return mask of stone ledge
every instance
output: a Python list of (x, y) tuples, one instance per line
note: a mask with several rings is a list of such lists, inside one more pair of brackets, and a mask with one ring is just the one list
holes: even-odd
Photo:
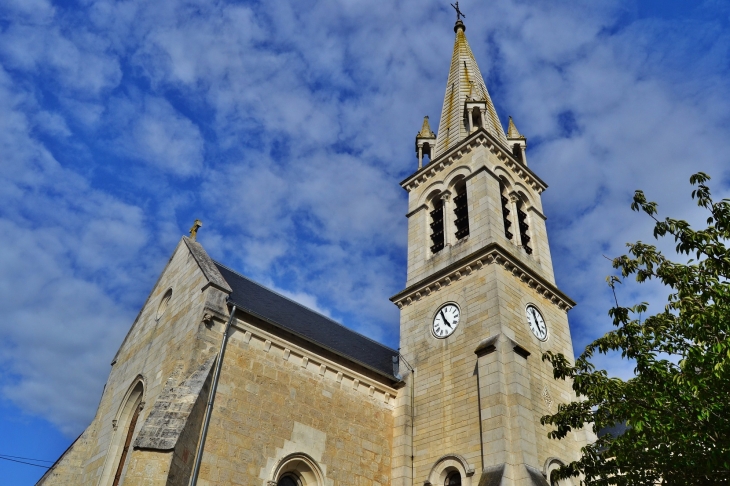
[(526, 166), (515, 160), (511, 153), (503, 147), (485, 129), (481, 128), (468, 137), (464, 141), (401, 182), (401, 186), (409, 192), (418, 187), (443, 170), (479, 146), (485, 146), (501, 160), (510, 171), (540, 194), (547, 188), (546, 184)]
[(469, 275), (482, 269), (485, 265), (496, 264), (501, 265), (539, 294), (566, 312), (577, 304), (552, 284), (513, 257), (499, 243), (492, 243), (486, 247), (460, 260), (429, 277), (407, 288), (389, 299), (401, 309), (425, 296), (438, 291), (465, 276)]

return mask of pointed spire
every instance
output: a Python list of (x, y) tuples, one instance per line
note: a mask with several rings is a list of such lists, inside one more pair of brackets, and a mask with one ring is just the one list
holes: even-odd
[(476, 62), (465, 35), (465, 24), (458, 18), (454, 28), (456, 35), (450, 70), (447, 82), (445, 97), (440, 120), (434, 158), (439, 156), (468, 136), (469, 130), (465, 124), (464, 110), (466, 101), (475, 101), (485, 103), (486, 109), (483, 118), (483, 127), (500, 142), (507, 146), (507, 139)]
[(508, 139), (523, 139), (525, 138), (518, 130), (516, 126), (513, 121), (512, 117), (510, 115), (509, 120), (508, 132), (507, 135)]
[(434, 138), (437, 136), (433, 132), (430, 127), (429, 121), (429, 117), (425, 115), (423, 122), (421, 130), (417, 133), (417, 138)]

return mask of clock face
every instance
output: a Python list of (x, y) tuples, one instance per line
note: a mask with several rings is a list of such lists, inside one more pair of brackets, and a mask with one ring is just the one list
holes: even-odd
[(526, 307), (526, 315), (529, 326), (534, 335), (541, 341), (547, 341), (547, 328), (546, 324), (542, 315), (539, 311), (534, 305), (531, 304)]
[(433, 321), (432, 332), (435, 337), (441, 339), (448, 337), (454, 332), (459, 322), (460, 316), (460, 311), (457, 305), (452, 303), (450, 303), (442, 306), (437, 312)]

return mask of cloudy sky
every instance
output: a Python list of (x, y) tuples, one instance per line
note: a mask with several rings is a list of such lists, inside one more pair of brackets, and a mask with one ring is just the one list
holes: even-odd
[[(439, 119), (452, 47), (454, 14), (447, 0), (234, 1), (216, 0), (4, 0), (0, 2), (0, 303), (6, 312), (0, 324), (0, 454), (54, 460), (91, 420), (109, 370), (109, 362), (177, 242), (197, 217), (205, 222), (198, 239), (214, 258), (390, 346), (398, 347), (398, 312), (387, 298), (402, 289), (405, 280), (406, 194), (397, 183), (416, 169), (413, 141), (424, 115)], [(606, 257), (623, 254), (625, 242), (651, 238), (650, 221), (628, 209), (633, 190), (643, 188), (662, 213), (695, 221), (703, 219), (690, 201), (688, 177), (699, 169), (711, 174), (716, 195), (728, 195), (730, 139), (730, 6), (723, 0), (604, 0), (600, 2), (516, 0), (462, 1), (468, 38), (504, 125), (509, 114), (528, 138), (528, 163), (550, 186), (544, 197), (557, 280), (562, 289), (580, 304), (569, 315), (576, 350), (611, 327), (605, 312), (612, 303), (603, 278), (612, 271)], [(33, 484), (43, 470), (0, 460), (0, 476), (14, 484)], [(619, 298), (661, 303), (661, 289), (625, 287)], [(628, 376), (631, 367), (613, 358), (601, 361), (616, 375)]]

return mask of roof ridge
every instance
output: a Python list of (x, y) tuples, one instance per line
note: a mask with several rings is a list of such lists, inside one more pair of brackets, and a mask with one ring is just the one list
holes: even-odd
[(215, 260), (212, 261), (216, 264), (220, 266), (240, 277), (296, 305), (308, 311), (318, 315), (350, 332), (384, 348), (394, 352), (399, 355), (399, 351), (383, 344), (359, 332), (354, 330), (335, 320), (288, 297), (250, 278), (245, 276), (233, 269)]

